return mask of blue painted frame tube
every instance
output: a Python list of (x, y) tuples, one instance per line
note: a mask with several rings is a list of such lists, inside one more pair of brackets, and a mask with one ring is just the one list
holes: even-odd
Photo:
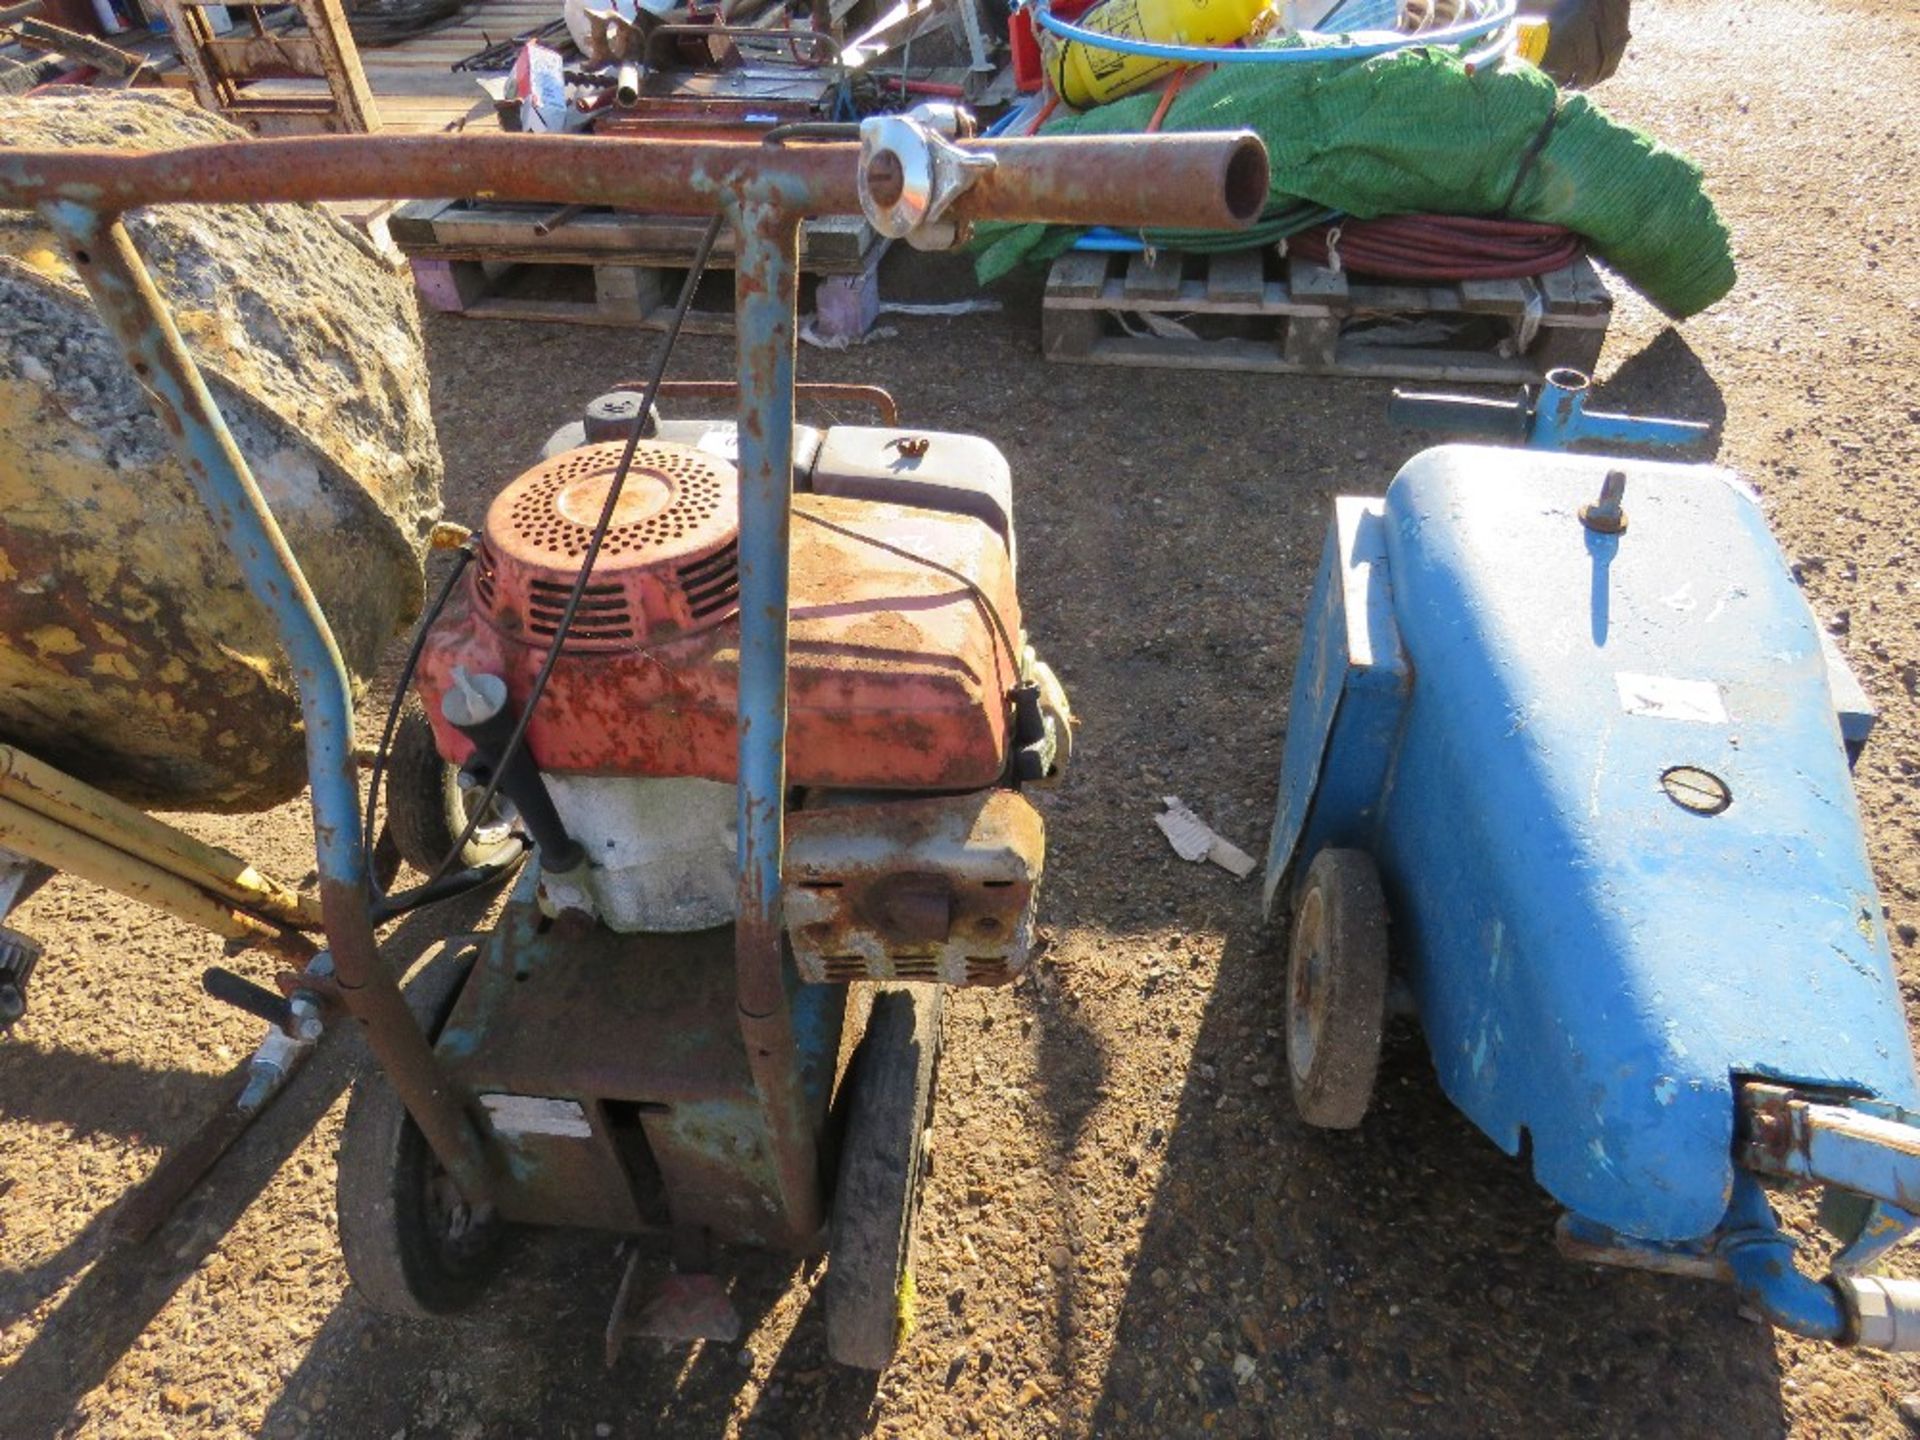
[(797, 1247), (812, 1248), (822, 1230), (825, 1216), (816, 1136), (808, 1120), (795, 1049), (781, 906), (785, 811), (791, 499), (796, 319), (801, 209), (768, 184), (728, 198), (728, 209), (737, 231), (736, 302), (739, 383), (740, 673), (738, 720), (739, 903), (736, 924), (736, 976), (741, 1030), (769, 1128), (789, 1238)]
[(1844, 1343), (1851, 1338), (1849, 1317), (1838, 1290), (1799, 1271), (1794, 1262), (1795, 1244), (1781, 1231), (1763, 1190), (1750, 1172), (1736, 1168), (1733, 1192), (1718, 1248), (1730, 1268), (1736, 1289), (1771, 1325), (1811, 1338)]
[(270, 614), (293, 668), (304, 724), (324, 923), (339, 985), (350, 1011), (365, 1025), (389, 1076), (428, 1142), (470, 1203), (488, 1204), (493, 1188), (479, 1137), (378, 952), (370, 918), (363, 856), (350, 687), (332, 632), (181, 336), (118, 215), (69, 201), (42, 203), (41, 214), (63, 244), (162, 424), (172, 433), (189, 479), (238, 562), (252, 594)]

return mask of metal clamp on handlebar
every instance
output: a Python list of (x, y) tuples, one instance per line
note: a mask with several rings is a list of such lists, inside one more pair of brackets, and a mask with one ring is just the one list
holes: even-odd
[(967, 239), (967, 223), (942, 219), (951, 204), (998, 163), (992, 153), (964, 151), (952, 141), (973, 135), (971, 114), (953, 105), (922, 105), (904, 114), (869, 117), (861, 122), (860, 198), (864, 215), (882, 236), (905, 240), (917, 250), (954, 249)]

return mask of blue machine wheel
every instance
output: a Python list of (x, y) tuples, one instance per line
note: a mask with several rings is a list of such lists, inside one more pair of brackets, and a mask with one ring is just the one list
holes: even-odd
[(1328, 848), (1319, 852), (1309, 866), (1294, 912), (1289, 947), (1287, 1010), (1287, 1048), (1292, 1092), (1298, 1112), (1309, 1125), (1329, 1129), (1357, 1128), (1369, 1105), (1377, 1071), (1388, 986), (1387, 909), (1376, 865), (1364, 851)]

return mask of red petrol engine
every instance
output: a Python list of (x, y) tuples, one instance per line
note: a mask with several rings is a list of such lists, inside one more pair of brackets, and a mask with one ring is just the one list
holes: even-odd
[[(797, 800), (789, 818), (786, 912), (802, 972), (817, 980), (921, 978), (973, 984), (1009, 979), (1023, 967), (1044, 841), (1040, 820), (1017, 787), (1064, 760), (1067, 713), (1056, 682), (1025, 646), (1018, 600), (1006, 464), (984, 440), (845, 428), (800, 434), (792, 505), (788, 773)], [(638, 447), (578, 611), (526, 732), (525, 746), (587, 868), (582, 876), (547, 876), (549, 908), (585, 908), (616, 931), (685, 931), (725, 923), (733, 917), (739, 639), (737, 493), (730, 427), (680, 424)], [(516, 715), (549, 652), (624, 446), (614, 442), (566, 448), (511, 482), (490, 505), (473, 565), (429, 633), (417, 681), (443, 755), (465, 764), (475, 747), (441, 708), (446, 696), (479, 676), (497, 676)]]
[[(1011, 692), (1019, 678), (1020, 617), (1007, 545), (979, 519), (937, 510), (803, 493), (793, 499), (788, 778), (795, 784), (893, 790), (970, 789), (993, 785), (1006, 769)], [(576, 620), (527, 735), (542, 772), (735, 779), (738, 636), (737, 476), (732, 463), (689, 445), (655, 442), (639, 447)], [(455, 665), (503, 676), (512, 696), (524, 695), (547, 652), (623, 448), (614, 441), (565, 452), (518, 477), (490, 505), (471, 584), (449, 604), (422, 659), (421, 682), (432, 718)], [(450, 758), (465, 759), (466, 739), (441, 720), (437, 732)]]

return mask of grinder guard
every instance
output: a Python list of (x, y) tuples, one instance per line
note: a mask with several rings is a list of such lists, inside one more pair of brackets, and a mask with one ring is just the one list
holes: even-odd
[[(1776, 1177), (1841, 1180), (1832, 1164), (1758, 1155), (1749, 1135), (1765, 1096), (1791, 1093), (1905, 1118), (1917, 1106), (1913, 1054), (1852, 788), (1837, 694), (1857, 693), (1797, 589), (1753, 495), (1724, 470), (1450, 445), (1414, 457), (1380, 500), (1339, 499), (1296, 676), (1266, 883), (1271, 913), (1323, 847), (1366, 850), (1377, 860), (1392, 914), (1394, 942), (1445, 1093), (1508, 1154), (1528, 1147), (1535, 1176), (1589, 1236), (1606, 1234), (1647, 1264), (1696, 1253), (1726, 1274), (1734, 1237), (1766, 1229), (1744, 1169)], [(1582, 521), (1611, 471), (1625, 473), (1625, 528)], [(1896, 1211), (1880, 1225), (1883, 1247), (1913, 1220)], [(1831, 1319), (1795, 1327), (1843, 1338)]]

